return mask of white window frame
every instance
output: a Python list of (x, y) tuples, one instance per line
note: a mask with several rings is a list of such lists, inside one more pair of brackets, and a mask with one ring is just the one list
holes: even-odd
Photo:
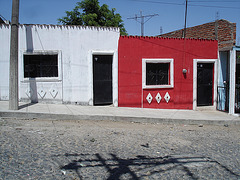
[[(62, 55), (61, 51), (55, 50), (51, 50), (47, 51), (37, 51), (29, 52), (25, 51), (21, 53), (22, 65), (22, 73), (23, 71), (22, 78), (22, 82), (29, 82), (33, 80), (37, 82), (55, 82), (62, 81)], [(25, 78), (24, 75), (24, 55), (58, 55), (58, 77), (44, 77), (28, 78), (30, 77)]]
[(193, 59), (193, 110), (197, 110), (197, 64), (200, 63), (213, 63), (214, 65), (214, 72), (213, 77), (214, 75), (213, 93), (213, 107), (216, 108), (217, 102), (217, 95), (218, 73), (218, 59)]
[[(172, 58), (166, 58), (150, 59), (144, 59), (146, 58), (142, 59), (142, 87), (143, 89), (147, 89), (164, 88), (174, 88), (174, 59)], [(169, 76), (169, 84), (167, 85), (146, 85), (146, 64), (148, 63), (168, 63), (170, 64), (169, 71), (170, 71), (169, 74), (170, 78)]]
[(112, 91), (113, 103), (114, 107), (118, 107), (118, 54), (117, 50), (90, 50), (88, 53), (88, 68), (89, 76), (88, 74), (89, 80), (89, 90), (90, 88), (89, 95), (90, 99), (89, 101), (89, 105), (92, 106), (93, 106), (93, 69), (93, 55), (111, 55), (113, 56), (112, 69)]

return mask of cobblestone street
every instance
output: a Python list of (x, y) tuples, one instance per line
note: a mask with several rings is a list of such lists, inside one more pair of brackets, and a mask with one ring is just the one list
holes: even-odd
[(6, 118), (1, 117), (0, 120), (0, 179), (219, 179), (240, 179), (240, 126), (185, 125), (168, 125), (139, 123), (103, 121), (69, 121), (33, 120)]

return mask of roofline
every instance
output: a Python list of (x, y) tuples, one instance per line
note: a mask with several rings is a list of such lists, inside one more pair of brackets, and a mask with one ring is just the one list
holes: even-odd
[[(212, 23), (215, 23), (217, 21), (222, 21), (220, 20), (225, 21), (226, 21), (231, 24), (237, 24), (229, 21), (229, 20), (224, 19), (220, 19), (218, 20), (213, 21), (206, 23), (197, 25), (185, 28), (187, 29), (190, 28), (194, 28), (195, 27), (204, 25)], [(157, 36), (159, 36), (170, 33), (183, 30), (185, 29), (183, 28), (181, 29), (180, 29), (172, 31), (159, 35)]]
[[(144, 39), (173, 39), (180, 40), (184, 40), (184, 38), (172, 37), (168, 37), (154, 36), (139, 36), (125, 35), (121, 35), (122, 38), (129, 38)], [(218, 41), (214, 39), (198, 38), (185, 38), (187, 40), (193, 40), (208, 41)]]
[[(85, 28), (92, 29), (112, 29), (116, 30), (120, 32), (120, 28), (119, 27), (115, 27), (99, 26), (92, 26), (76, 25), (62, 25), (46, 24), (19, 24), (19, 26), (42, 26), (57, 27), (64, 27), (69, 28), (67, 27), (80, 28), (87, 29)], [(0, 26), (4, 25), (7, 26), (11, 26), (11, 24), (0, 24)]]

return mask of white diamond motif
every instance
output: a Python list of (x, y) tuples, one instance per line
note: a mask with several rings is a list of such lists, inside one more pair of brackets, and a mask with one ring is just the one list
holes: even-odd
[(153, 98), (151, 94), (149, 93), (147, 97), (146, 98), (149, 104), (151, 103)]
[(31, 98), (31, 95), (33, 91), (32, 89), (28, 87), (25, 91), (25, 94), (29, 97), (27, 98)]
[(54, 85), (56, 84), (52, 85), (51, 89), (49, 91), (53, 98), (57, 98), (56, 97), (58, 93), (56, 85)]
[(43, 99), (45, 97), (46, 93), (43, 89), (40, 89), (39, 93), (38, 91), (39, 96)]
[(160, 94), (161, 93), (158, 93), (155, 98), (158, 104), (159, 104), (162, 98)]
[(168, 103), (170, 99), (170, 96), (168, 92), (167, 92), (164, 97), (164, 98), (166, 101)]

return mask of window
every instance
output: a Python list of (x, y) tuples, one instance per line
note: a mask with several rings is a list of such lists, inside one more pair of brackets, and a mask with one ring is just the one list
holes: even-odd
[(146, 85), (168, 85), (169, 83), (169, 63), (147, 63), (146, 66)]
[(35, 54), (31, 55), (25, 54), (24, 57), (24, 78), (29, 78), (48, 77), (58, 77), (58, 55), (56, 54), (50, 54), (52, 55), (46, 54), (48, 55), (42, 54)]
[(142, 66), (143, 72), (142, 76), (143, 88), (172, 88), (173, 86), (173, 59), (143, 59)]

